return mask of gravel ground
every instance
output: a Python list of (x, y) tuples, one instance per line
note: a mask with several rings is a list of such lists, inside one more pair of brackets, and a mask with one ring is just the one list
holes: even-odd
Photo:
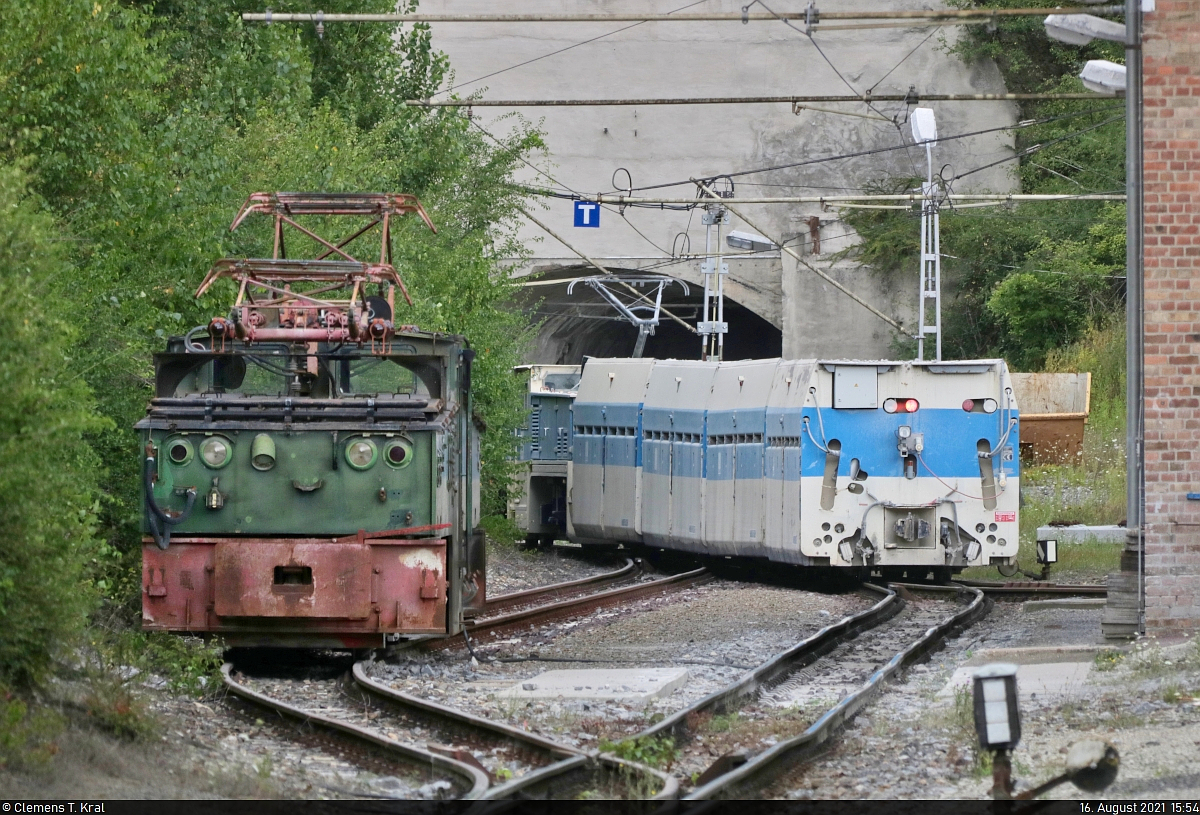
[[(867, 604), (866, 599), (723, 581), (559, 624), (543, 635), (509, 635), (481, 645), (483, 662), (475, 665), (459, 650), (419, 655), (373, 668), (376, 674), (407, 690), (526, 727), (560, 741), (591, 748), (603, 737), (618, 738), (637, 732), (654, 716), (733, 681), (746, 667), (757, 664), (827, 623)], [(134, 743), (110, 738), (78, 718), (63, 736), (59, 753), (43, 770), (0, 769), (0, 787), (12, 798), (336, 798), (352, 791), (387, 789), (389, 769), (357, 768), (332, 746), (297, 740), (295, 729), (235, 700), (170, 697), (152, 678), (139, 692), (157, 727), (152, 736)], [(781, 796), (795, 798), (986, 798), (991, 776), (975, 760), (973, 727), (965, 709), (939, 693), (954, 670), (985, 648), (1100, 644), (1100, 609), (1073, 608), (1030, 611), (1015, 603), (999, 603), (991, 615), (882, 693), (822, 757), (784, 781)], [(1194, 768), (1200, 736), (1200, 650), (1190, 642), (1160, 644), (1144, 641), (1123, 660), (1098, 662), (1083, 690), (1070, 697), (1022, 702), (1023, 737), (1012, 759), (1020, 790), (1057, 774), (1068, 743), (1088, 737), (1111, 740), (1123, 755), (1120, 776), (1106, 792), (1094, 797), (1065, 784), (1048, 797), (1122, 799), (1195, 798), (1200, 790), (1200, 775)], [(552, 668), (685, 664), (692, 676), (689, 686), (646, 710), (603, 703), (510, 702), (487, 698), (498, 690)], [(592, 574), (610, 567), (512, 550), (493, 557), (497, 575), (509, 575), (505, 592)], [(490, 659), (539, 659), (549, 657), (600, 662), (494, 662)], [(410, 779), (398, 778), (393, 794), (409, 790)]]
[[(392, 797), (408, 799), (436, 799), (455, 795), (451, 776), (399, 760), (390, 760), (355, 746), (348, 749), (345, 744), (331, 739), (301, 738), (299, 746), (295, 727), (277, 733), (240, 734), (235, 738), (249, 742), (257, 736), (257, 753), (271, 756), (271, 766), (278, 765), (286, 781), (303, 781), (339, 797)], [(409, 726), (377, 710), (369, 710), (343, 695), (343, 678), (251, 678), (238, 675), (238, 680), (249, 688), (314, 714), (349, 722), (375, 731), (391, 739), (424, 748), (422, 728)], [(287, 779), (285, 775), (298, 772), (299, 778)], [(270, 719), (271, 715), (264, 711), (258, 715)]]
[[(438, 752), (463, 750), (475, 755), (494, 778), (520, 777), (537, 766), (528, 762), (522, 752), (507, 745), (470, 742), (406, 715), (359, 692), (352, 697), (345, 691), (357, 688), (351, 677), (345, 675), (334, 680), (304, 680), (293, 678), (243, 678), (243, 682), (252, 689), (293, 705), (307, 712), (334, 718), (372, 730), (390, 739), (421, 749), (432, 749)], [(408, 778), (367, 778), (364, 782), (369, 791), (401, 797), (432, 798), (441, 792), (422, 778), (413, 778), (411, 772)]]
[(625, 558), (595, 553), (586, 555), (578, 547), (558, 545), (549, 550), (523, 550), (514, 545), (497, 544), (488, 540), (488, 596), (492, 597), (548, 585), (590, 577), (620, 568), (625, 562)]
[[(825, 595), (800, 590), (725, 581), (718, 581), (683, 591), (636, 601), (624, 608), (602, 610), (522, 635), (476, 642), (477, 667), (473, 667), (466, 652), (401, 655), (397, 664), (377, 663), (372, 669), (374, 677), (399, 689), (515, 725), (568, 744), (588, 748), (605, 739), (616, 740), (641, 731), (654, 717), (670, 713), (732, 683), (743, 673), (824, 626), (872, 602), (860, 595)], [(642, 707), (617, 702), (568, 700), (518, 701), (496, 696), (502, 691), (548, 670), (650, 667), (679, 666), (688, 668), (688, 684), (667, 696)]]
[[(999, 603), (989, 616), (877, 698), (822, 758), (787, 779), (785, 798), (878, 798), (987, 798), (991, 785), (990, 770), (977, 764), (974, 753), (975, 735), (969, 707), (939, 694), (954, 670), (981, 649), (1101, 644), (1100, 609), (1049, 609), (1025, 612), (1020, 604)], [(1045, 797), (1071, 799), (1195, 798), (1200, 790), (1200, 776), (1193, 765), (1200, 739), (1200, 706), (1191, 698), (1200, 685), (1200, 654), (1191, 643), (1165, 649), (1150, 645), (1110, 670), (1093, 670), (1083, 689), (1074, 695), (1022, 702), (1023, 737), (1012, 757), (1019, 791), (1059, 774), (1068, 744), (1091, 737), (1111, 741), (1123, 755), (1118, 780), (1102, 794), (1087, 794), (1066, 783)]]

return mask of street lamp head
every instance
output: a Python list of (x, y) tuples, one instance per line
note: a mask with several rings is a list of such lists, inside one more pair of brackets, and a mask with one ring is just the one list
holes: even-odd
[(1126, 67), (1106, 60), (1089, 60), (1079, 76), (1086, 88), (1094, 92), (1112, 94), (1125, 92), (1126, 87)]
[(753, 233), (744, 232), (735, 230), (730, 232), (726, 237), (727, 244), (732, 248), (747, 250), (754, 252), (766, 252), (776, 250), (780, 248), (767, 238)]
[(910, 118), (913, 137), (916, 143), (937, 142), (937, 131), (935, 115), (933, 110), (929, 108), (917, 108), (912, 111)]
[(1126, 28), (1124, 24), (1103, 19), (1094, 15), (1082, 14), (1065, 15), (1053, 14), (1045, 17), (1044, 24), (1047, 35), (1052, 39), (1073, 45), (1086, 45), (1094, 39), (1100, 39), (1119, 42), (1124, 42), (1126, 38)]

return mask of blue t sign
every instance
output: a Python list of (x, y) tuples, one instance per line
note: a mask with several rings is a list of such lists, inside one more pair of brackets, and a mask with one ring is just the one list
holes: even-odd
[(600, 207), (597, 203), (584, 201), (574, 201), (574, 227), (591, 227), (598, 228), (600, 225)]

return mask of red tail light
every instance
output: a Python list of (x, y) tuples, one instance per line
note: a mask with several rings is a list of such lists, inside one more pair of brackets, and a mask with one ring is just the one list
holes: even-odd
[(883, 408), (886, 413), (916, 413), (919, 409), (919, 402), (915, 399), (888, 399), (884, 401)]

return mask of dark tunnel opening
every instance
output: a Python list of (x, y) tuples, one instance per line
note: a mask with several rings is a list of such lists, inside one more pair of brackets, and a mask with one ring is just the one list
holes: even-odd
[[(592, 291), (577, 286), (570, 297), (565, 294), (565, 280), (561, 292), (557, 286), (537, 292), (537, 301), (529, 294), (522, 305), (535, 319), (543, 321), (528, 361), (546, 364), (581, 364), (585, 356), (604, 357), (628, 357), (633, 353), (638, 330)], [(782, 353), (782, 331), (760, 316), (727, 296), (724, 311), (729, 330), (725, 337), (724, 359), (733, 360), (780, 357)], [(643, 357), (662, 359), (701, 359), (701, 338), (663, 313), (654, 334), (648, 338)], [(694, 328), (702, 307), (703, 289), (691, 285), (690, 295), (668, 289), (664, 297), (664, 306)]]

